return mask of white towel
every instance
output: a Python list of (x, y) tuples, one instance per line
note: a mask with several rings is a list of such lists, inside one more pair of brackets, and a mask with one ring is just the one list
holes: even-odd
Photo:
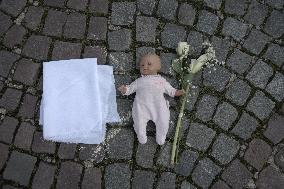
[(106, 126), (106, 122), (121, 122), (117, 111), (116, 96), (116, 92), (114, 84), (113, 67), (105, 65), (97, 65), (97, 58), (88, 58), (86, 59), (79, 59), (65, 60), (46, 62), (43, 63), (43, 92), (40, 110), (40, 122), (43, 126), (43, 133), (44, 139), (61, 142), (96, 144), (102, 143), (105, 137)]

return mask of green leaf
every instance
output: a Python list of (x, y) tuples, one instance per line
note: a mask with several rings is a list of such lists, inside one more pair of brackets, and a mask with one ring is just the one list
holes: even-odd
[(185, 74), (183, 79), (186, 83), (190, 83), (192, 81), (194, 74), (190, 73), (186, 74)]
[(174, 71), (180, 74), (182, 73), (182, 65), (180, 61), (178, 60), (180, 59), (174, 59), (172, 62), (172, 67)]

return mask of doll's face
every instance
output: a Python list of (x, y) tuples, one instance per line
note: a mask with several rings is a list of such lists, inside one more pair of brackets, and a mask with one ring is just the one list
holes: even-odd
[(158, 55), (150, 54), (149, 54), (142, 57), (140, 63), (140, 73), (144, 75), (153, 75), (157, 74), (157, 73), (161, 68), (161, 63), (160, 59)]

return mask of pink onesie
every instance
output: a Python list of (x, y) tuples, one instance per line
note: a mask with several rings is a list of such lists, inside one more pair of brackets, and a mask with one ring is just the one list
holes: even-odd
[(147, 123), (150, 119), (155, 123), (156, 127), (156, 140), (159, 145), (164, 144), (168, 130), (169, 126), (170, 113), (169, 108), (169, 102), (165, 99), (163, 94), (165, 93), (172, 97), (176, 96), (175, 95), (176, 89), (171, 86), (163, 77), (158, 74), (156, 75), (144, 75), (125, 87), (128, 89), (124, 95), (129, 95), (136, 92), (136, 94), (132, 110), (132, 115), (134, 123), (134, 129), (137, 135), (139, 141), (142, 145), (147, 142), (146, 129)]

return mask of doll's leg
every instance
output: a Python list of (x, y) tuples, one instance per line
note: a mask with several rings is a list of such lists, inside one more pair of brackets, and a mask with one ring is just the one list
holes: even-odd
[(162, 116), (155, 122), (156, 128), (156, 141), (159, 145), (163, 145), (165, 142), (166, 137), (169, 127), (169, 118), (167, 117)]
[(148, 120), (146, 119), (140, 119), (142, 118), (138, 119), (140, 120), (134, 121), (134, 129), (136, 133), (139, 143), (144, 144), (147, 142), (146, 128)]

